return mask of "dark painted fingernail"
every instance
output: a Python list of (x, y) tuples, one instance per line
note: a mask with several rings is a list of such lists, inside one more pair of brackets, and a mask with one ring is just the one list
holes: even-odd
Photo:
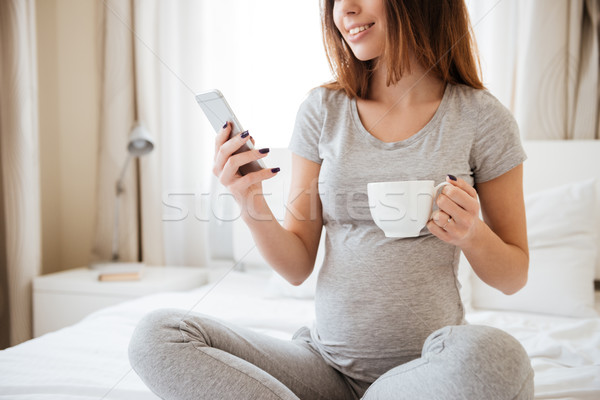
[(449, 179), (453, 181), (457, 181), (457, 178), (454, 176), (450, 174), (447, 175)]
[(257, 150), (260, 152), (258, 153), (265, 154), (267, 153), (271, 150), (268, 148), (264, 148)]
[(272, 168), (271, 171), (272, 173), (276, 173), (280, 171), (280, 168), (278, 167), (274, 168)]
[(241, 134), (241, 138), (247, 138), (245, 137), (249, 136), (249, 132), (247, 131), (245, 131)]
[(229, 122), (225, 122), (224, 126), (223, 124), (223, 129), (225, 129), (227, 127), (228, 123)]

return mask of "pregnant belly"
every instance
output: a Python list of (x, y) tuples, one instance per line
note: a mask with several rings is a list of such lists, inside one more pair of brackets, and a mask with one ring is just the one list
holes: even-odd
[(316, 312), (316, 325), (311, 334), (320, 352), (330, 364), (344, 373), (357, 379), (365, 380), (378, 376), (389, 369), (420, 356), (424, 341), (434, 331), (445, 326), (463, 323), (464, 313), (455, 279), (452, 253), (430, 258), (428, 263), (417, 265), (413, 264), (397, 265), (376, 262), (376, 252), (372, 256), (373, 262), (367, 265), (359, 260), (346, 258), (343, 262), (339, 262), (341, 257), (339, 253), (335, 264), (326, 258), (319, 275), (315, 300)]
[(334, 291), (318, 290), (316, 298), (316, 321), (322, 344), (332, 347), (342, 348), (357, 355), (376, 354), (395, 352), (420, 352), (423, 342), (430, 333), (444, 326), (462, 323), (463, 315), (462, 305), (455, 289), (449, 292), (433, 294), (418, 289), (407, 291), (389, 290), (384, 286), (364, 296), (356, 293), (340, 289)]
[(390, 369), (419, 357), (426, 338), (434, 331), (448, 325), (457, 325), (463, 322), (462, 306), (450, 307), (423, 301), (419, 302), (414, 299), (406, 299), (396, 295), (382, 303), (378, 301), (378, 295), (373, 295), (374, 299), (370, 301), (358, 301), (356, 296), (338, 291), (337, 293), (318, 293), (316, 300), (316, 323), (311, 334), (318, 349), (328, 363), (343, 373), (355, 379), (371, 382)]

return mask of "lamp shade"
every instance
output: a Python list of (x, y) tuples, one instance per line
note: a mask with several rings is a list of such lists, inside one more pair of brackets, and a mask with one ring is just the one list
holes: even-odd
[(138, 123), (134, 127), (131, 132), (129, 136), (128, 144), (127, 148), (129, 153), (134, 156), (142, 156), (151, 152), (154, 148), (154, 144), (149, 132), (145, 127)]

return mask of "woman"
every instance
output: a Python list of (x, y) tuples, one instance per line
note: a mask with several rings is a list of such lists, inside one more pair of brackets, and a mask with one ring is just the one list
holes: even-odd
[[(291, 341), (282, 341), (223, 324), (203, 316), (170, 310), (151, 313), (141, 322), (131, 342), (130, 359), (135, 370), (155, 393), (167, 399), (532, 399), (533, 373), (526, 353), (515, 339), (495, 328), (466, 325), (456, 277), (458, 258), (462, 249), (480, 279), (509, 295), (519, 290), (527, 282), (528, 254), (522, 187), (522, 163), (525, 159), (514, 118), (481, 84), (471, 46), (468, 16), (463, 0), (430, 1), (416, 0), (325, 0), (322, 11), (324, 42), (336, 81), (311, 91), (299, 110), (290, 146), (293, 156), (292, 183), (288, 210), (282, 227), (272, 215), (262, 195), (261, 182), (277, 174), (277, 167), (242, 176), (237, 171), (242, 164), (267, 156), (268, 149), (232, 155), (250, 137), (247, 133), (228, 139), (231, 125), (226, 125), (216, 139), (214, 173), (235, 197), (260, 251), (273, 268), (293, 285), (301, 284), (313, 271), (321, 230), (326, 227), (326, 254), (318, 279), (315, 327), (300, 329)], [(367, 182), (418, 179), (449, 182), (436, 202), (439, 208), (417, 238), (387, 239), (368, 214)]]

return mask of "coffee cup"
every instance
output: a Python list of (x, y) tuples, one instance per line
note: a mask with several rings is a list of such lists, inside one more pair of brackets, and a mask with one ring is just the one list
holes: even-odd
[(413, 181), (376, 182), (367, 183), (369, 206), (372, 218), (378, 227), (384, 231), (386, 237), (402, 238), (419, 236), (420, 232), (431, 218), (434, 200), (439, 195), (438, 191), (449, 183), (444, 181), (436, 186), (434, 180), (415, 180)]

